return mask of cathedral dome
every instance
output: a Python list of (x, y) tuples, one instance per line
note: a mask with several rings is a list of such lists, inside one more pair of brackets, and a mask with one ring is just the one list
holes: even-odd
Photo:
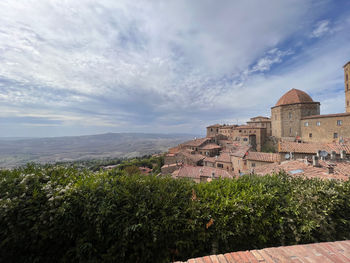
[(310, 96), (306, 93), (303, 91), (296, 89), (291, 89), (291, 90), (284, 94), (278, 101), (274, 107), (279, 106), (293, 104), (306, 103), (310, 103), (314, 102)]

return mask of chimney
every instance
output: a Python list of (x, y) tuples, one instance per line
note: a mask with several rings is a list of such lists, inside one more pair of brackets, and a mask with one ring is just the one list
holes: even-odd
[(318, 167), (319, 165), (319, 161), (318, 163), (319, 157), (317, 156), (312, 156), (313, 165), (314, 167)]
[(336, 153), (337, 152), (333, 151), (331, 153), (331, 160), (335, 160), (336, 158)]
[(340, 153), (340, 157), (342, 160), (346, 159), (346, 151), (344, 150), (343, 149)]

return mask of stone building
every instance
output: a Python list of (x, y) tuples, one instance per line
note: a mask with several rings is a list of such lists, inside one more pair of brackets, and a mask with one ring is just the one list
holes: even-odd
[(322, 115), (310, 116), (302, 118), (302, 134), (301, 139), (305, 142), (338, 142), (342, 143), (346, 140), (350, 138), (350, 112), (346, 113), (332, 114)]
[(205, 137), (213, 137), (217, 135), (218, 133), (219, 135), (219, 128), (223, 125), (217, 124), (213, 125), (211, 125), (207, 127), (207, 136)]
[(266, 139), (266, 133), (267, 129), (266, 128), (250, 126), (251, 125), (242, 125), (234, 128), (232, 132), (231, 138), (235, 141), (239, 142), (243, 145), (250, 145), (254, 150), (261, 151), (261, 148), (264, 143)]
[(266, 136), (270, 136), (272, 135), (271, 124), (271, 119), (267, 117), (259, 116), (249, 119), (251, 120), (246, 122), (249, 126), (262, 128), (266, 128)]
[(300, 90), (296, 89), (292, 89), (283, 95), (278, 101), (275, 106), (271, 108), (271, 113), (272, 135), (274, 137), (288, 140), (292, 140), (301, 135), (301, 119), (308, 116), (320, 114), (320, 102), (314, 102), (310, 96), (306, 93)]
[(344, 65), (344, 71), (345, 89), (345, 98), (346, 112), (350, 113), (350, 60), (348, 63)]

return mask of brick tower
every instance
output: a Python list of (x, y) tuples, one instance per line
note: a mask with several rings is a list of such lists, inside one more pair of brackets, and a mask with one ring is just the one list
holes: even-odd
[(343, 68), (344, 68), (345, 87), (345, 100), (346, 112), (350, 112), (350, 61), (346, 64), (345, 64)]

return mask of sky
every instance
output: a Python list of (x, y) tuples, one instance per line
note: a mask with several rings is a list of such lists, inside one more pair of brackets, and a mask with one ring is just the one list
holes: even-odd
[(240, 124), (255, 116), (270, 116), (270, 109), (284, 93), (293, 88), (304, 90), (316, 101), (321, 101), (321, 114), (345, 112), (343, 65), (350, 60), (350, 0), (344, 0), (239, 0), (235, 1), (181, 0), (117, 0), (0, 0), (0, 137), (44, 137), (94, 134), (110, 132), (179, 133), (204, 134), (206, 126), (217, 123)]

